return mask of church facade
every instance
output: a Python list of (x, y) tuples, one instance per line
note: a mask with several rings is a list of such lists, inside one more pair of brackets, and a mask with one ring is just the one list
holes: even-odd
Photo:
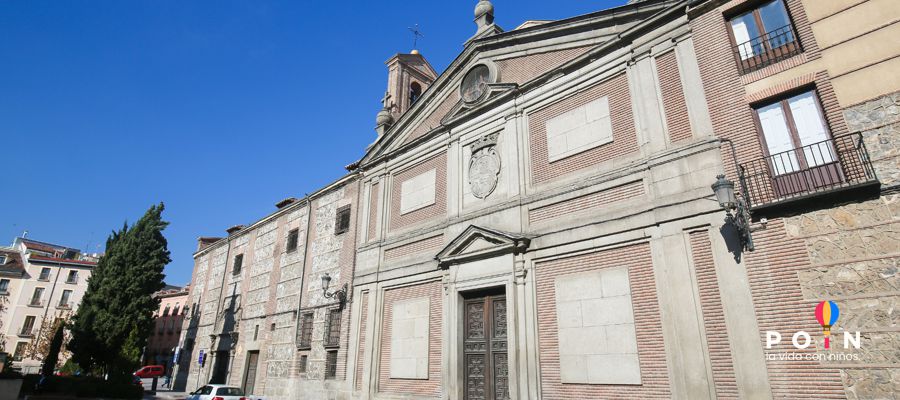
[(559, 21), (528, 21), (508, 32), (493, 24), (494, 5), (482, 0), (475, 7), (476, 32), (446, 70), (438, 74), (418, 51), (389, 58), (387, 91), (376, 119), (377, 139), (339, 181), (303, 198), (280, 201), (277, 211), (251, 225), (232, 227), (225, 238), (200, 238), (175, 382), (190, 391), (208, 382), (230, 383), (265, 398), (456, 399), (742, 398), (878, 398), (893, 394), (900, 379), (897, 322), (900, 246), (900, 93), (896, 40), (898, 10), (884, 1), (742, 0), (646, 0)]

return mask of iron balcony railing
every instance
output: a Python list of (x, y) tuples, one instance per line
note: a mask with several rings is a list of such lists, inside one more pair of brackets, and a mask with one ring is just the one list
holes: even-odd
[(862, 185), (878, 183), (877, 178), (862, 137), (861, 133), (852, 133), (787, 151), (774, 154), (740, 165), (740, 172), (745, 183), (752, 208), (757, 208)]
[(799, 54), (801, 50), (794, 31), (793, 26), (789, 24), (766, 33), (743, 43), (737, 44), (734, 48), (735, 57), (737, 58), (739, 67), (741, 74), (745, 74), (765, 67)]
[(24, 326), (26, 327), (22, 327), (18, 334), (18, 336), (23, 337), (29, 337), (33, 336), (33, 327), (29, 326)]
[(44, 303), (42, 299), (37, 298), (33, 298), (29, 301), (28, 306), (35, 307), (43, 307)]

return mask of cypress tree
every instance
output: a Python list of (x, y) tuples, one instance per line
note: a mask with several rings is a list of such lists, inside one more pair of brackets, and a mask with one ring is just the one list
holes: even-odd
[(60, 350), (62, 346), (64, 334), (65, 324), (61, 322), (55, 324), (55, 328), (53, 337), (50, 343), (49, 349), (43, 360), (42, 373), (47, 376), (53, 375), (57, 364)]
[(120, 231), (112, 233), (107, 241), (107, 248), (90, 279), (86, 294), (75, 318), (71, 347), (77, 363), (88, 369), (107, 373), (110, 380), (126, 381), (140, 362), (140, 356), (153, 325), (153, 312), (159, 307), (159, 300), (153, 297), (153, 293), (163, 288), (163, 269), (170, 261), (166, 238), (161, 233), (169, 223), (162, 220), (164, 205), (161, 203), (150, 208), (131, 228), (126, 225)]

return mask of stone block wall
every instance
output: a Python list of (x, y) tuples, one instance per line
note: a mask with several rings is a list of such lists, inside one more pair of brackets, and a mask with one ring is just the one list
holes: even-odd
[(867, 149), (879, 179), (885, 187), (892, 187), (900, 184), (900, 92), (898, 92), (854, 106), (844, 109), (844, 117), (851, 132), (862, 132)]
[[(349, 297), (347, 306), (342, 310), (340, 320), (340, 345), (336, 348), (324, 348), (328, 312), (338, 306), (336, 298), (327, 298), (323, 295), (321, 276), (328, 273), (332, 279), (328, 288), (329, 292), (340, 290), (344, 284), (351, 281), (354, 268), (357, 235), (356, 224), (359, 209), (357, 201), (359, 186), (355, 180), (348, 182), (316, 197), (312, 202), (309, 218), (308, 247), (306, 254), (305, 281), (298, 284), (302, 285), (301, 313), (314, 312), (311, 345), (310, 350), (294, 351), (291, 372), (292, 381), (290, 385), (292, 395), (313, 398), (344, 398), (353, 389), (347, 382), (346, 359), (349, 346), (350, 302), (355, 300)], [(350, 207), (351, 219), (349, 230), (339, 233), (335, 231), (337, 211), (346, 206)], [(325, 379), (326, 358), (328, 350), (337, 350), (336, 377)], [(303, 355), (307, 356), (306, 371), (302, 374), (299, 370), (299, 357)]]
[[(797, 272), (804, 298), (811, 304), (829, 299), (837, 303), (841, 313), (836, 326), (832, 328), (832, 353), (843, 354), (837, 359), (827, 359), (822, 362), (840, 369), (847, 396), (851, 398), (888, 398), (898, 390), (896, 381), (890, 379), (900, 372), (900, 337), (900, 313), (897, 308), (900, 303), (900, 194), (885, 194), (879, 198), (809, 213), (785, 219), (785, 227), (789, 237), (804, 241), (810, 266)], [(843, 336), (845, 332), (860, 332), (861, 347), (844, 349)], [(818, 353), (825, 355), (831, 353), (819, 346)]]

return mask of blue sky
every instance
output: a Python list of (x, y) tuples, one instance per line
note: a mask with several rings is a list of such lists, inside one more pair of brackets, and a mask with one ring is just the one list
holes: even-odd
[[(409, 52), (413, 39), (407, 28), (417, 23), (425, 36), (417, 46), (439, 73), (452, 61), (475, 30), (472, 12), (477, 1), (430, 2), (386, 1), (331, 2), (314, 1), (110, 1), (0, 0), (0, 141), (5, 192), (0, 198), (0, 245), (9, 243), (26, 229), (31, 238), (99, 252), (110, 231), (140, 217), (149, 206), (163, 200), (170, 225), (166, 232), (173, 261), (166, 269), (168, 284), (189, 283), (197, 237), (222, 235), (229, 225), (252, 222), (273, 211), (275, 202), (289, 196), (301, 197), (345, 174), (343, 167), (359, 158), (375, 137), (374, 118), (387, 83), (384, 61), (396, 52)], [(509, 30), (527, 19), (561, 19), (623, 4), (625, 0), (585, 0), (525, 1), (496, 0), (496, 23)]]

